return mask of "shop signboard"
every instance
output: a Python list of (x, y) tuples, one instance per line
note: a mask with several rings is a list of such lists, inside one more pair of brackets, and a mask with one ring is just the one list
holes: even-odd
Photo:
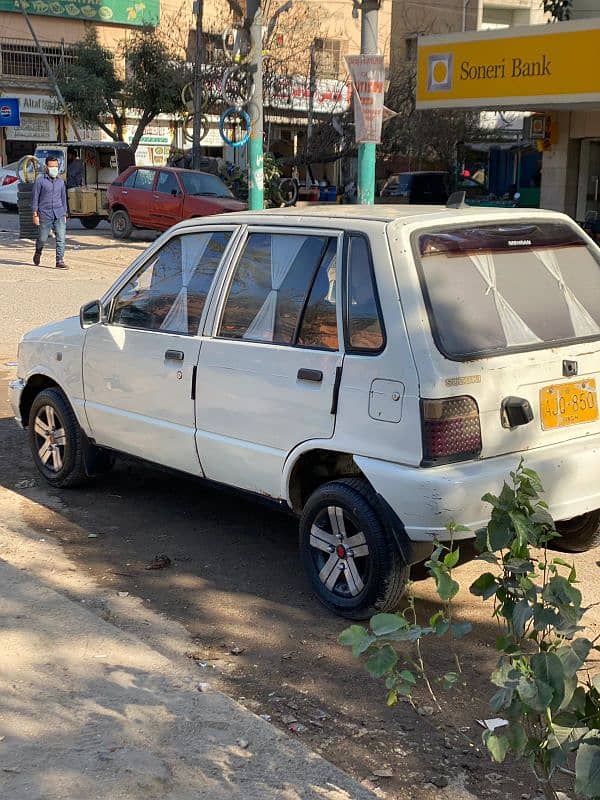
[(6, 128), (6, 138), (9, 140), (20, 140), (40, 142), (48, 142), (57, 140), (57, 125), (54, 117), (47, 115), (22, 114), (20, 119), (20, 123), (19, 127), (14, 127)]
[(0, 0), (0, 12), (10, 12), (21, 13), (22, 8), (30, 14), (51, 17), (61, 17), (105, 24), (115, 24), (127, 26), (155, 26), (159, 23), (160, 9), (160, 0)]
[(20, 115), (19, 100), (16, 98), (0, 98), (0, 127), (18, 127), (20, 124)]
[(557, 106), (582, 107), (600, 102), (600, 86), (595, 55), (600, 51), (600, 19), (581, 22), (562, 22), (558, 25), (541, 25), (492, 31), (450, 34), (420, 37), (418, 43), (416, 106), (421, 109), (434, 108), (478, 108), (549, 109)]

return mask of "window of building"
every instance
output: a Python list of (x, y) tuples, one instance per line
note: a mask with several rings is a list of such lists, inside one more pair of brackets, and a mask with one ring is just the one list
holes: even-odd
[(314, 45), (316, 75), (320, 78), (327, 79), (337, 79), (342, 71), (342, 59), (347, 51), (347, 40), (343, 39), (325, 38), (315, 38)]
[[(0, 41), (0, 75), (11, 76), (33, 77), (46, 79), (47, 73), (41, 56), (35, 44), (26, 40)], [(50, 66), (55, 70), (61, 70), (74, 62), (74, 55), (72, 51), (60, 43), (47, 43), (43, 42), (42, 49)]]

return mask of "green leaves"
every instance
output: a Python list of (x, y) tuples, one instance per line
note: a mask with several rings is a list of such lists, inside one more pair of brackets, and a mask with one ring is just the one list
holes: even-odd
[(351, 647), (353, 656), (357, 657), (367, 650), (370, 645), (375, 641), (375, 637), (369, 635), (367, 630), (362, 626), (356, 625), (352, 625), (341, 633), (339, 637), (340, 644)]
[(488, 571), (477, 578), (470, 587), (470, 592), (476, 596), (481, 596), (485, 600), (489, 599), (491, 596), (495, 594), (498, 585), (495, 576)]
[(458, 582), (451, 578), (451, 576), (446, 572), (440, 572), (434, 572), (434, 576), (436, 583), (436, 589), (438, 594), (443, 601), (446, 602), (450, 601), (458, 592), (460, 588)]
[(575, 765), (576, 774), (575, 791), (587, 798), (598, 798), (600, 795), (600, 730), (591, 730), (578, 747)]
[(381, 647), (368, 658), (366, 665), (367, 671), (374, 677), (379, 678), (389, 672), (397, 664), (398, 657), (394, 649), (391, 645), (387, 644)]
[(370, 625), (371, 629), (376, 636), (383, 636), (407, 627), (407, 622), (405, 618), (398, 614), (380, 613), (371, 618)]
[(504, 735), (498, 735), (488, 730), (483, 733), (483, 740), (494, 761), (501, 764), (505, 758), (510, 746), (508, 738)]

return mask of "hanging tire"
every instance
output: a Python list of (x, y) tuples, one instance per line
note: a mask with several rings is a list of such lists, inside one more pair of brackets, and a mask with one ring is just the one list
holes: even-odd
[(308, 578), (317, 597), (329, 610), (349, 619), (365, 619), (378, 612), (393, 611), (399, 606), (410, 572), (396, 545), (386, 533), (376, 495), (364, 479), (344, 479), (325, 484), (317, 489), (308, 500), (301, 516), (299, 538), (301, 560)]
[(53, 387), (44, 390), (35, 397), (30, 410), (28, 429), (29, 443), (36, 467), (47, 482), (56, 487), (69, 487), (84, 483), (87, 479), (84, 455), (85, 444), (83, 432), (78, 424), (74, 411), (60, 388)]
[(563, 552), (578, 553), (584, 552), (600, 545), (600, 509), (573, 518), (569, 520), (561, 521), (556, 523), (557, 532), (561, 534), (560, 538), (552, 540), (550, 545), (551, 549)]
[(134, 229), (127, 211), (120, 209), (112, 212), (110, 220), (113, 238), (118, 239), (128, 239)]
[(79, 220), (83, 228), (91, 230), (97, 227), (101, 220), (100, 216), (96, 215), (90, 215), (92, 216), (80, 217)]

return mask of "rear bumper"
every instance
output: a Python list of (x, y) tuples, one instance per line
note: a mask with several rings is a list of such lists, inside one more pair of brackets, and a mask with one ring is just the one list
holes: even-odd
[(19, 426), (22, 427), (22, 423), (20, 409), (20, 401), (22, 393), (25, 387), (25, 382), (21, 379), (16, 379), (9, 382), (8, 395), (14, 417)]
[[(486, 493), (499, 494), (505, 480), (510, 481), (510, 472), (515, 470), (520, 460), (519, 453), (499, 457), (432, 468), (409, 467), (355, 455), (354, 460), (379, 494), (383, 496), (402, 521), (410, 539), (414, 541), (426, 541), (434, 537), (442, 540), (450, 538), (445, 525), (451, 521), (470, 527), (472, 533), (454, 534), (454, 539), (470, 538), (478, 528), (488, 523), (492, 507), (479, 499)], [(545, 490), (543, 498), (548, 504), (555, 520), (564, 520), (600, 508), (600, 437), (588, 437), (528, 452), (525, 461), (526, 466), (538, 472)]]

